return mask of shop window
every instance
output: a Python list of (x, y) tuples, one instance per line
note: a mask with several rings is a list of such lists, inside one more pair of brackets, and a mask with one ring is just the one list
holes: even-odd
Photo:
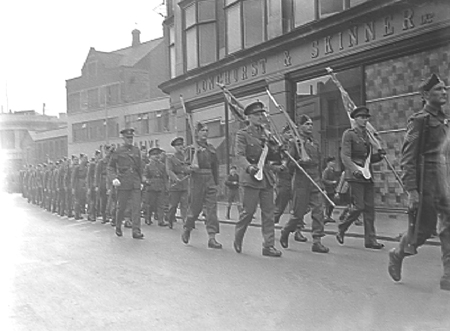
[[(305, 114), (312, 118), (314, 124), (313, 131), (314, 137), (320, 141), (323, 155), (331, 155), (339, 158), (338, 152), (342, 135), (345, 130), (350, 127), (350, 122), (348, 118), (347, 112), (343, 104), (340, 92), (336, 85), (327, 74), (316, 78), (296, 83), (296, 104), (295, 119), (296, 121), (301, 114)], [(365, 98), (362, 96), (363, 88), (362, 69), (359, 67), (340, 72), (336, 72), (336, 76), (355, 104), (360, 105)]]
[(346, 0), (319, 0), (319, 8), (320, 18), (322, 18), (333, 15), (340, 12), (344, 10), (344, 7)]
[(192, 2), (184, 8), (184, 29), (185, 51), (186, 70), (189, 70), (209, 64), (217, 60), (216, 21), (215, 13), (216, 3), (215, 1), (203, 0), (197, 0)]

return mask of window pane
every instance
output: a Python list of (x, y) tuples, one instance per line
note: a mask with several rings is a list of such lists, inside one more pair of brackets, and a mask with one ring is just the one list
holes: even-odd
[(240, 9), (240, 5), (235, 5), (228, 9), (226, 14), (227, 18), (227, 48), (228, 54), (237, 51), (241, 49), (241, 30)]
[(321, 18), (329, 16), (337, 13), (343, 11), (344, 7), (344, 0), (320, 0), (320, 16)]
[(189, 70), (197, 67), (198, 65), (197, 43), (197, 30), (196, 28), (192, 28), (186, 31), (186, 60), (187, 70)]
[(171, 46), (169, 49), (170, 57), (170, 72), (171, 78), (174, 78), (176, 75), (176, 62), (175, 51), (175, 46)]
[(369, 0), (350, 0), (350, 7), (352, 7), (368, 1)]
[(188, 28), (196, 23), (195, 3), (191, 5), (185, 8), (185, 16), (186, 28)]
[(268, 11), (267, 15), (268, 19), (267, 26), (267, 30), (268, 40), (278, 36), (282, 34), (282, 25), (283, 21), (282, 16), (282, 7), (283, 3), (277, 0), (268, 0), (267, 5)]
[(215, 1), (204, 0), (198, 2), (198, 22), (202, 22), (210, 20), (215, 20)]
[(244, 47), (247, 48), (253, 46), (262, 42), (264, 37), (264, 13), (263, 8), (264, 2), (259, 0), (248, 0), (243, 2), (244, 8), (244, 20), (243, 18), (244, 26)]
[(199, 35), (200, 43), (199, 41), (200, 61), (200, 66), (206, 65), (216, 61), (216, 36), (215, 23), (209, 24), (203, 24), (199, 26)]
[(173, 25), (169, 27), (169, 44), (171, 45), (175, 43), (175, 30)]
[[(314, 7), (315, 0), (296, 0), (294, 3), (294, 15), (295, 15), (294, 19), (295, 27), (297, 27), (311, 21), (315, 20), (315, 5)], [(341, 1), (339, 0), (334, 0), (337, 1)]]
[(225, 6), (227, 6), (238, 1), (239, 0), (225, 0)]

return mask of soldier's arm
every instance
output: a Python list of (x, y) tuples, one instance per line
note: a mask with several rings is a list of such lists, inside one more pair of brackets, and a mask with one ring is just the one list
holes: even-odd
[(411, 118), (408, 122), (407, 126), (407, 130), (405, 136), (402, 148), (401, 166), (403, 173), (402, 180), (404, 184), (407, 191), (418, 190), (417, 181), (417, 159), (420, 139), (421, 127), (424, 119), (415, 118)]
[(111, 181), (117, 178), (117, 156), (115, 152), (113, 152), (110, 158), (107, 168), (107, 172), (108, 176)]
[(354, 163), (353, 162), (351, 158), (353, 134), (351, 131), (345, 131), (343, 137), (342, 136), (341, 149), (341, 158), (344, 165), (346, 169), (349, 169), (352, 174), (356, 171), (358, 171), (358, 169)]
[(100, 187), (101, 179), (101, 174), (103, 163), (103, 162), (101, 159), (95, 166), (95, 172), (94, 179), (95, 187)]
[(174, 181), (177, 181), (178, 177), (176, 175), (173, 171), (173, 162), (172, 158), (176, 157), (174, 156), (168, 156), (166, 159), (165, 165), (166, 167), (166, 172), (170, 179)]
[(241, 131), (238, 131), (236, 135), (235, 146), (236, 155), (237, 159), (237, 165), (246, 171), (251, 164), (247, 159), (246, 156), (246, 147), (247, 143), (246, 140), (245, 133)]
[(72, 171), (71, 178), (71, 186), (73, 190), (75, 187), (76, 176), (78, 171), (78, 166), (75, 166)]
[(219, 162), (217, 156), (217, 154), (214, 150), (214, 153), (211, 153), (212, 158), (211, 163), (211, 168), (214, 180), (216, 185), (220, 184), (219, 183)]

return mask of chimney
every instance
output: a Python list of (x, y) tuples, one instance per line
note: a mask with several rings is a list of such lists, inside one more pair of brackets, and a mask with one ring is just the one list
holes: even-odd
[(140, 45), (140, 31), (138, 29), (134, 29), (132, 32), (132, 47), (134, 47)]

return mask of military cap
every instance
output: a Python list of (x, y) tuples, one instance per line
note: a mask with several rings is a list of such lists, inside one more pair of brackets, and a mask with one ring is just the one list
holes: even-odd
[(359, 116), (370, 117), (369, 109), (365, 106), (360, 106), (356, 108), (350, 113), (350, 117), (353, 119), (354, 119)]
[(133, 137), (134, 135), (135, 129), (133, 128), (125, 128), (120, 131), (120, 134), (125, 137)]
[(60, 163), (59, 159), (58, 161), (55, 162), (56, 165), (59, 165)]
[(180, 145), (182, 145), (184, 142), (184, 138), (180, 136), (178, 137), (176, 137), (171, 140), (171, 146)]
[(111, 148), (111, 146), (107, 144), (106, 143), (103, 147), (104, 150), (107, 151)]
[(79, 158), (81, 158), (85, 157), (85, 154), (84, 153), (80, 153)]
[(232, 169), (237, 169), (236, 165), (233, 165), (229, 168)]
[(437, 75), (433, 73), (433, 74), (422, 82), (419, 86), (419, 90), (423, 92), (424, 91), (429, 91), (436, 85), (442, 82), (443, 82)]
[(249, 115), (254, 114), (261, 112), (266, 112), (265, 106), (262, 102), (258, 101), (254, 101), (256, 102), (251, 103), (245, 107), (244, 112), (245, 115)]
[(45, 163), (44, 162), (43, 167), (47, 167), (47, 163)]
[(333, 161), (337, 160), (336, 159), (334, 156), (330, 156), (326, 158), (326, 163)]
[(54, 164), (53, 161), (49, 161), (49, 164), (52, 164), (50, 165)]
[(74, 154), (72, 154), (71, 157), (72, 160), (78, 157)]
[(68, 157), (64, 156), (63, 159), (65, 161), (69, 160), (68, 159)]
[(301, 114), (299, 118), (299, 124), (302, 125), (309, 121), (313, 121), (312, 120), (309, 116), (305, 114)]
[(150, 150), (148, 152), (149, 155), (156, 155), (161, 153), (162, 152), (164, 151), (158, 147), (152, 147), (154, 148), (150, 148)]
[(96, 150), (95, 153), (95, 155), (100, 155), (101, 153), (101, 151), (100, 150)]

